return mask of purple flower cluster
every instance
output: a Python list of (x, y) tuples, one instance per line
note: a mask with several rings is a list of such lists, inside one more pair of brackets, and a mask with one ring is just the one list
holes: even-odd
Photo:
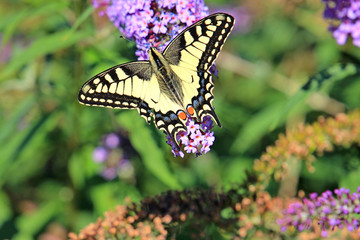
[[(187, 131), (181, 131), (175, 136), (178, 141), (180, 147), (184, 146), (184, 150), (188, 153), (193, 153), (197, 156), (204, 154), (210, 151), (210, 146), (212, 146), (215, 139), (214, 134), (211, 130), (213, 127), (213, 122), (210, 116), (205, 116), (202, 123), (198, 123), (195, 118), (189, 117), (186, 123)], [(172, 147), (172, 151), (175, 157), (179, 156), (183, 158), (185, 154), (181, 151), (178, 151), (175, 145), (169, 136), (167, 134), (167, 139), (168, 139), (167, 143)]]
[(360, 47), (360, 0), (323, 0), (326, 5), (324, 12), (324, 17), (333, 21), (328, 29), (333, 33), (333, 35), (336, 39), (338, 44), (343, 45), (346, 41), (349, 35), (353, 38), (353, 45)]
[(345, 227), (351, 232), (359, 229), (360, 225), (359, 212), (360, 214), (360, 187), (358, 187), (357, 192), (352, 193), (347, 189), (343, 188), (334, 190), (334, 192), (328, 191), (323, 192), (320, 197), (315, 193), (310, 194), (309, 198), (304, 198), (302, 203), (297, 202), (290, 205), (283, 213), (283, 218), (277, 220), (281, 226), (281, 230), (283, 231), (292, 226), (296, 228), (299, 231), (310, 229), (313, 219), (317, 219), (321, 229), (322, 238), (327, 236), (327, 229), (334, 230), (335, 226), (341, 229)]
[(122, 137), (118, 134), (114, 133), (110, 133), (103, 137), (101, 145), (95, 148), (92, 155), (94, 162), (101, 164), (103, 164), (103, 169), (101, 175), (107, 180), (114, 180), (117, 176), (121, 178), (130, 178), (134, 175), (134, 170), (132, 165), (122, 148)]
[(100, 15), (106, 14), (116, 27), (128, 38), (136, 41), (137, 49), (136, 54), (139, 60), (148, 60), (148, 51), (150, 47), (155, 47), (162, 51), (166, 46), (183, 28), (188, 26), (200, 19), (208, 15), (208, 9), (202, 0), (115, 0), (93, 0), (93, 4), (95, 8), (105, 7), (105, 11), (101, 11)]

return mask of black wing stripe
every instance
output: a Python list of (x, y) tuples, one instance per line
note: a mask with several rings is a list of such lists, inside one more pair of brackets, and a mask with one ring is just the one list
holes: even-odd
[[(199, 36), (196, 31), (196, 28), (193, 28), (189, 29), (189, 31), (191, 36), (194, 40), (195, 42), (199, 37)], [(185, 47), (186, 43), (186, 41), (184, 37), (183, 40), (184, 38), (183, 42), (185, 42), (181, 45), (179, 46), (184, 47)], [(189, 44), (193, 44), (191, 43), (193, 42), (189, 43)]]
[(112, 70), (108, 72), (108, 73), (113, 80), (116, 81), (120, 81), (117, 74), (115, 69)]

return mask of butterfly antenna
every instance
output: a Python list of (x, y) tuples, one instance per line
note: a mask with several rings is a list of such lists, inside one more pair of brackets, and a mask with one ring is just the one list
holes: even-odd
[(119, 38), (122, 39), (132, 42), (134, 41), (128, 38), (123, 35), (120, 35)]

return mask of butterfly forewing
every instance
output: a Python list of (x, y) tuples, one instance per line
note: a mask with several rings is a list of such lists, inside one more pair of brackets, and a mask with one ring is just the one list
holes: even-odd
[(222, 13), (216, 13), (205, 18), (193, 24), (176, 37), (167, 47), (164, 51), (164, 57), (168, 60), (170, 64), (180, 67), (187, 68), (197, 71), (207, 71), (212, 65), (220, 51), (234, 24), (234, 18), (228, 14)]
[(85, 105), (127, 109), (137, 108), (141, 116), (145, 118), (149, 123), (151, 119), (151, 110), (159, 99), (160, 95), (160, 91), (155, 77), (152, 73), (152, 69), (150, 65), (147, 61), (139, 61), (120, 65), (111, 68), (95, 76), (84, 84), (79, 93), (79, 102), (85, 104)]

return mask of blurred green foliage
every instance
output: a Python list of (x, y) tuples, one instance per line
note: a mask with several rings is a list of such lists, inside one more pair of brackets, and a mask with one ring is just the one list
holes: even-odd
[[(252, 24), (248, 32), (233, 31), (217, 62), (219, 77), (215, 79), (215, 108), (224, 128), (215, 128), (216, 141), (209, 154), (196, 158), (188, 155), (183, 159), (174, 158), (163, 133), (150, 126), (133, 110), (114, 110), (81, 106), (77, 100), (77, 94), (82, 84), (92, 76), (114, 65), (134, 60), (135, 44), (120, 37), (120, 32), (104, 17), (99, 17), (88, 2), (79, 0), (75, 1), (16, 0), (0, 2), (0, 203), (0, 238), (30, 239), (55, 235), (65, 239), (67, 231), (77, 231), (129, 197), (134, 201), (171, 189), (198, 188), (229, 188), (235, 183), (241, 183), (245, 177), (244, 170), (252, 168), (253, 160), (259, 157), (268, 145), (273, 144), (278, 134), (302, 121), (313, 121), (320, 115), (328, 115), (360, 107), (360, 86), (359, 77), (350, 77), (310, 94), (300, 100), (292, 98), (307, 81), (309, 77), (337, 63), (353, 62), (360, 57), (360, 50), (349, 43), (344, 46), (338, 46), (327, 29), (327, 23), (322, 17), (323, 7), (321, 1), (292, 1), (278, 0), (265, 3), (259, 0), (230, 1), (220, 0), (206, 2), (210, 9), (226, 9), (236, 5), (245, 7), (251, 15)], [(357, 188), (356, 182), (360, 182), (358, 149), (345, 153), (340, 150), (330, 156), (323, 156), (316, 166), (317, 171), (311, 174), (304, 170), (299, 172), (299, 185), (291, 188), (320, 192), (326, 189), (340, 186)], [(92, 153), (103, 135), (120, 129), (126, 132), (137, 154), (132, 158), (135, 168), (135, 183), (121, 180), (105, 181), (99, 174), (100, 166), (92, 161)], [(273, 195), (277, 194), (279, 182), (268, 187)]]

